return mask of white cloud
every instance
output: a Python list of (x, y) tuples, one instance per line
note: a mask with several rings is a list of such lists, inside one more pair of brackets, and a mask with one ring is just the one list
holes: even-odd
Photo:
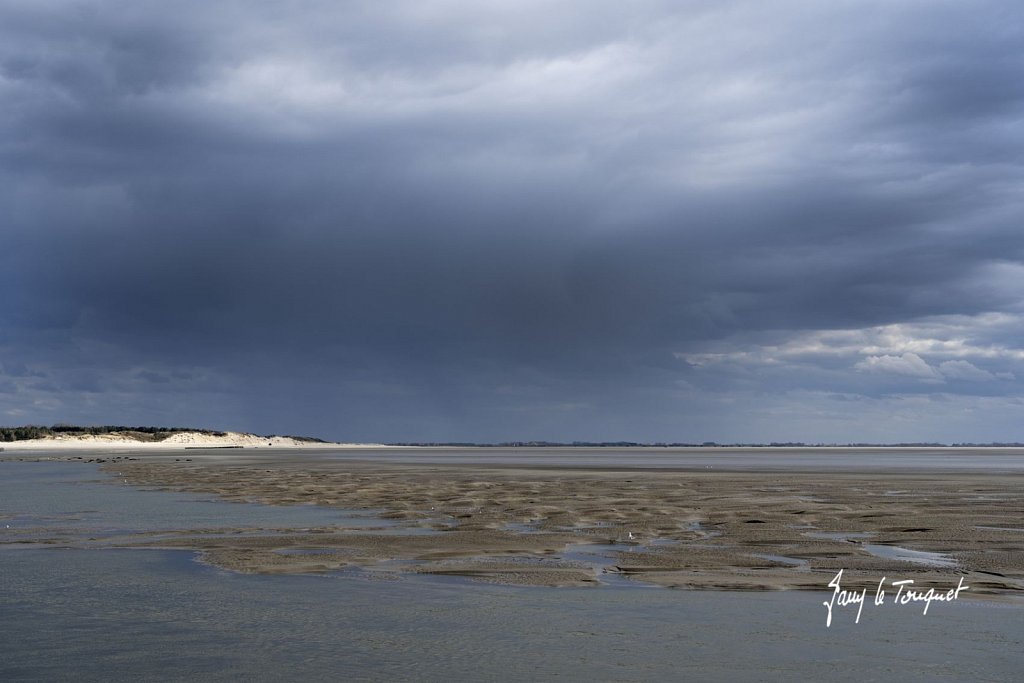
[[(911, 322), (869, 327), (859, 329), (815, 330), (792, 333), (788, 339), (776, 344), (751, 344), (743, 348), (705, 353), (676, 353), (677, 357), (695, 366), (703, 366), (725, 363), (750, 364), (770, 364), (818, 358), (839, 358), (853, 356), (880, 357), (902, 357), (907, 354), (921, 358), (957, 360), (975, 359), (999, 361), (1012, 363), (1024, 361), (1024, 348), (997, 343), (996, 339), (1017, 337), (1024, 334), (1024, 316), (991, 312), (972, 316), (942, 316)], [(954, 365), (950, 371), (956, 374), (958, 365)]]
[(971, 381), (992, 381), (996, 379), (996, 376), (989, 372), (978, 367), (967, 361), (961, 360), (951, 360), (941, 363), (938, 367), (940, 373), (947, 378), (952, 379)]
[(883, 374), (891, 374), (935, 381), (942, 381), (942, 375), (919, 356), (914, 353), (909, 352), (898, 356), (892, 355), (870, 356), (857, 363), (854, 368), (860, 371)]

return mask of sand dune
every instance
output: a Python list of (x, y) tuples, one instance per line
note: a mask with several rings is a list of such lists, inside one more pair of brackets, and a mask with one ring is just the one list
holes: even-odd
[(222, 436), (192, 431), (176, 432), (162, 441), (142, 441), (128, 434), (116, 433), (97, 435), (76, 435), (62, 434), (44, 438), (0, 443), (0, 448), (6, 451), (36, 451), (41, 450), (110, 449), (178, 450), (186, 448), (225, 448), (229, 447), (252, 448), (293, 448), (312, 449), (356, 447), (364, 448), (377, 446), (373, 444), (348, 444), (306, 441), (289, 437), (277, 436), (266, 437), (248, 433), (227, 432)]

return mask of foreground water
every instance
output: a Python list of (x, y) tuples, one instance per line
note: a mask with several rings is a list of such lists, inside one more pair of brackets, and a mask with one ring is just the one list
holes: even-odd
[(789, 680), (1015, 680), (1024, 661), (1024, 609), (1018, 606), (966, 601), (933, 605), (926, 616), (918, 606), (866, 605), (858, 625), (853, 610), (837, 611), (830, 628), (825, 627), (827, 593), (728, 593), (619, 588), (561, 589), (517, 588), (426, 578), (380, 581), (360, 572), (315, 576), (264, 576), (233, 574), (200, 564), (186, 551), (89, 549), (75, 541), (105, 528), (153, 529), (248, 524), (270, 528), (350, 522), (350, 515), (313, 507), (272, 507), (223, 503), (178, 493), (135, 490), (107, 477), (90, 465), (0, 462), (0, 514), (4, 539), (57, 524), (65, 541), (52, 548), (29, 544), (0, 545), (0, 680), (290, 680), (294, 679), (337, 680)]

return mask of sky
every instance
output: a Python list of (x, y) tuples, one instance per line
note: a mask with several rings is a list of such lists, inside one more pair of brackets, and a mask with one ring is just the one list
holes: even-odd
[(1024, 441), (1024, 7), (1013, 1), (493, 1), (384, 1), (0, 1), (0, 424), (115, 424), (182, 425), (360, 441), (590, 440), (762, 442)]

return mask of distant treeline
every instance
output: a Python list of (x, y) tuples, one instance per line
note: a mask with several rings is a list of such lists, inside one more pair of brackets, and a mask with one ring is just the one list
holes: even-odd
[(114, 425), (96, 426), (80, 426), (59, 424), (48, 427), (44, 426), (38, 426), (0, 427), (0, 441), (7, 442), (36, 439), (60, 435), (81, 436), (95, 436), (111, 434), (125, 435), (140, 441), (161, 441), (176, 433), (185, 432), (195, 432), (213, 436), (225, 436), (226, 432), (203, 429), (198, 429), (175, 427), (119, 426)]

